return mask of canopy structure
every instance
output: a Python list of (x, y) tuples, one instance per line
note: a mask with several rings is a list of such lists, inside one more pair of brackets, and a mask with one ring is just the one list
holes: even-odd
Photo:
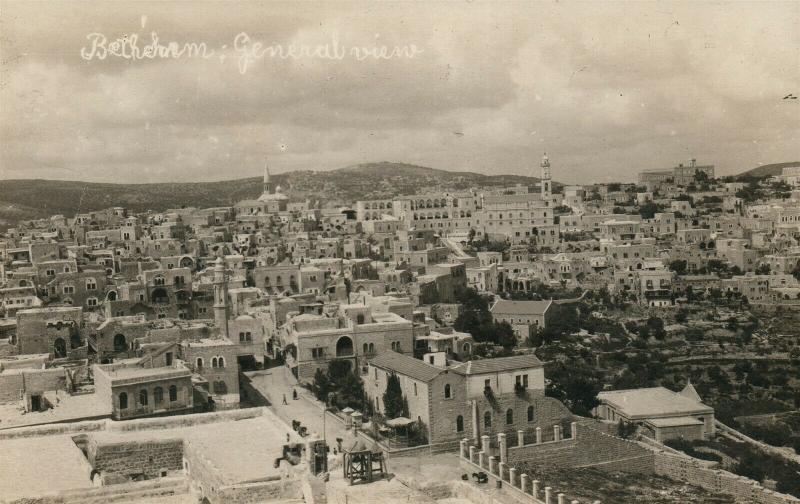
[(409, 437), (408, 427), (414, 423), (414, 421), (405, 417), (396, 417), (398, 418), (391, 419), (385, 422), (386, 426), (390, 428), (392, 432), (392, 440), (395, 444), (399, 445), (403, 444), (408, 445)]
[(344, 448), (343, 459), (343, 464), (344, 478), (348, 480), (351, 485), (357, 482), (370, 482), (377, 478), (378, 479), (382, 478), (385, 474), (385, 470), (383, 452), (373, 443), (369, 448), (364, 441), (360, 439), (354, 439), (348, 446)]

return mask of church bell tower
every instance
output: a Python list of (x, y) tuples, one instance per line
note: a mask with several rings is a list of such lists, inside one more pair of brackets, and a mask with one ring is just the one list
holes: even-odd
[(551, 172), (549, 159), (546, 153), (545, 153), (542, 158), (540, 165), (541, 169), (541, 195), (543, 199), (549, 200), (551, 196)]

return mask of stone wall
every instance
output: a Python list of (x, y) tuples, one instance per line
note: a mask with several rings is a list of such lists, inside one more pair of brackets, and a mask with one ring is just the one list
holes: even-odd
[(548, 442), (509, 448), (509, 461), (524, 466), (529, 465), (549, 465), (559, 467), (594, 467), (605, 470), (644, 473), (654, 473), (652, 452), (634, 442), (608, 435), (584, 424), (576, 424), (576, 438), (557, 442)]
[(721, 470), (704, 467), (699, 461), (686, 457), (672, 455), (664, 452), (656, 452), (654, 456), (654, 468), (656, 474), (679, 481), (702, 487), (713, 492), (732, 495), (737, 501), (755, 504), (799, 504), (800, 500), (792, 496), (772, 491), (763, 487), (753, 480)]
[(0, 404), (13, 403), (21, 400), (22, 398), (24, 388), (23, 375), (20, 373), (7, 373), (5, 374), (0, 374)]
[(94, 469), (104, 476), (117, 475), (128, 477), (143, 475), (149, 478), (161, 477), (162, 472), (182, 469), (183, 451), (183, 439), (169, 439), (138, 440), (130, 442), (108, 443), (91, 439), (89, 444), (87, 457)]

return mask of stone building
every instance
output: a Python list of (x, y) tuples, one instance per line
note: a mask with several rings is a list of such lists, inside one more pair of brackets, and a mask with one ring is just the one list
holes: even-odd
[(219, 338), (221, 339), (204, 339), (197, 341), (186, 341), (181, 344), (181, 354), (188, 367), (196, 374), (206, 380), (208, 392), (218, 408), (235, 407), (239, 402), (239, 380), (238, 351), (237, 347), (231, 340)]
[(97, 398), (112, 405), (112, 417), (117, 420), (190, 412), (193, 408), (193, 390), (191, 372), (180, 361), (174, 360), (170, 366), (148, 368), (145, 361), (138, 359), (129, 359), (118, 363), (93, 365), (93, 373)]
[(344, 359), (352, 361), (356, 367), (366, 366), (366, 358), (391, 351), (413, 355), (413, 323), (397, 314), (389, 312), (379, 312), (366, 305), (345, 304), (332, 307), (335, 311), (324, 314), (322, 305), (308, 305), (302, 308), (300, 314), (289, 318), (278, 334), (279, 346), (284, 351), (287, 362), (293, 374), (303, 383), (311, 382), (317, 369), (326, 370), (329, 362), (335, 359)]
[(427, 428), (429, 442), (433, 444), (454, 441), (466, 438), (478, 439), (484, 435), (493, 435), (501, 432), (516, 435), (520, 429), (530, 436), (537, 427), (550, 429), (554, 425), (571, 420), (572, 416), (568, 409), (558, 401), (544, 396), (544, 377), (543, 364), (533, 355), (478, 360), (452, 365), (433, 365), (406, 355), (389, 352), (370, 359), (367, 373), (363, 376), (366, 392), (378, 411), (384, 411), (383, 397), (389, 376), (393, 374), (399, 378), (403, 395), (407, 399), (410, 419), (422, 422)]
[(83, 311), (82, 307), (44, 307), (17, 311), (16, 315), (17, 331), (17, 347), (20, 354), (49, 354), (54, 358), (62, 358), (67, 357), (74, 351), (84, 346), (85, 342), (81, 335), (81, 330)]
[(599, 418), (616, 422), (621, 421), (633, 423), (642, 426), (643, 432), (658, 441), (676, 438), (683, 438), (691, 440), (707, 438), (715, 433), (714, 409), (702, 403), (693, 386), (689, 383), (680, 393), (661, 387), (599, 392), (598, 397), (600, 405), (595, 408), (595, 413)]
[(517, 338), (524, 341), (529, 336), (546, 327), (549, 319), (553, 315), (552, 305), (552, 301), (514, 301), (499, 299), (489, 308), (493, 318), (496, 323), (503, 322), (508, 322), (511, 326)]

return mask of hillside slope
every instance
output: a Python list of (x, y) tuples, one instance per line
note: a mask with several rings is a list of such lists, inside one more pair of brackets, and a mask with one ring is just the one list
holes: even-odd
[(736, 176), (737, 180), (754, 177), (755, 178), (760, 178), (778, 175), (781, 175), (783, 167), (791, 167), (800, 166), (800, 161), (778, 163), (763, 165), (746, 171)]
[[(22, 220), (41, 218), (56, 214), (72, 216), (76, 213), (117, 206), (125, 207), (134, 212), (157, 211), (184, 206), (204, 207), (229, 206), (240, 200), (259, 197), (262, 189), (260, 176), (219, 182), (137, 184), (120, 184), (43, 180), (0, 180), (0, 228), (7, 228)], [(274, 184), (282, 186), (285, 193), (295, 200), (308, 200), (326, 207), (332, 207), (349, 204), (358, 199), (375, 199), (433, 191), (455, 191), (477, 186), (501, 186), (517, 184), (533, 185), (539, 180), (535, 178), (513, 175), (500, 175), (492, 176), (468, 172), (452, 172), (402, 163), (382, 162), (356, 165), (328, 172), (294, 171), (273, 176)]]

